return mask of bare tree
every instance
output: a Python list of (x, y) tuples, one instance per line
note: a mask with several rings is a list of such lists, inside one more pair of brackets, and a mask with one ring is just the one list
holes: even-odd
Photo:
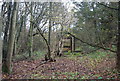
[[(33, 23), (31, 21), (30, 23), (29, 36), (29, 56), (30, 58), (33, 52)], [(31, 2), (31, 8), (30, 6), (31, 13), (30, 14), (31, 18), (30, 16), (30, 21), (34, 20), (33, 19), (33, 15), (32, 17), (33, 11), (33, 2)]]
[[(3, 44), (3, 48), (2, 52), (3, 56), (2, 61), (3, 63), (2, 68), (3, 72), (6, 72), (6, 69), (5, 69), (7, 66), (6, 67), (7, 63), (6, 65), (7, 61), (7, 56), (8, 46), (7, 48), (8, 44), (8, 36), (9, 38), (8, 33), (10, 24), (11, 10), (12, 3), (11, 2), (7, 3), (4, 3), (5, 6), (5, 4), (8, 5), (7, 10), (7, 11), (4, 11), (5, 9), (4, 10), (4, 5), (3, 7), (3, 11), (5, 12), (2, 13), (8, 12), (7, 13), (7, 15), (6, 20), (7, 18), (4, 31)], [(6, 15), (4, 14), (1, 15), (4, 17), (3, 15)], [(5, 23), (5, 22), (4, 21), (4, 23)]]
[(12, 69), (12, 57), (14, 44), (15, 36), (15, 31), (16, 23), (17, 9), (18, 6), (16, 5), (19, 3), (15, 2), (14, 3), (11, 17), (11, 21), (9, 33), (9, 37), (8, 46), (7, 59), (6, 65), (7, 65), (6, 69), (8, 73), (11, 73)]

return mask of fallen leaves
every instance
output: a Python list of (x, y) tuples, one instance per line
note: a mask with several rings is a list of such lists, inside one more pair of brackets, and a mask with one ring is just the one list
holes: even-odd
[(54, 62), (49, 62), (41, 65), (37, 68), (34, 68), (37, 66), (42, 62), (41, 59), (30, 61), (22, 61), (16, 62), (14, 63), (13, 72), (11, 75), (7, 75), (3, 74), (3, 78), (6, 79), (10, 78), (13, 79), (102, 79), (107, 78), (105, 79), (110, 78), (117, 78), (117, 75), (115, 71), (114, 71), (109, 69), (113, 69), (115, 65), (115, 59), (113, 58), (109, 58), (105, 57), (107, 58), (92, 59), (86, 56), (82, 57), (77, 57), (75, 58), (74, 56), (74, 59), (72, 58), (63, 57), (55, 59), (58, 61)]

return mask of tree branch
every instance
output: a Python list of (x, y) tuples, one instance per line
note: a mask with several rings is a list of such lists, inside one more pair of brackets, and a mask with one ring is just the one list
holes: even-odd
[(90, 46), (100, 48), (104, 50), (107, 50), (115, 53), (117, 52), (108, 48), (104, 48), (104, 47), (92, 44), (89, 43), (84, 41), (79, 38), (75, 36), (69, 32), (66, 31), (67, 33), (68, 34), (75, 38), (83, 43), (84, 43)]
[(100, 5), (104, 5), (103, 6), (113, 10), (118, 10), (120, 9), (110, 7), (104, 4), (100, 3), (99, 3)]

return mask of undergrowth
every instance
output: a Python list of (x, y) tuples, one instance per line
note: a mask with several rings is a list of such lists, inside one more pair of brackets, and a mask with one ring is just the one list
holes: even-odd
[(45, 52), (43, 51), (34, 51), (31, 58), (29, 57), (29, 53), (27, 53), (27, 52), (22, 54), (16, 55), (13, 57), (13, 60), (17, 61), (26, 60), (24, 59), (29, 59), (33, 60), (42, 58), (43, 57), (44, 57)]

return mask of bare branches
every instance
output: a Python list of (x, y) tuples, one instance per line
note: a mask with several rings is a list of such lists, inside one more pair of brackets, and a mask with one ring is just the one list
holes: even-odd
[[(43, 28), (47, 22), (47, 19), (44, 24), (43, 22), (43, 24), (41, 28), (39, 28), (39, 29)], [(37, 33), (33, 34), (34, 37), (36, 35), (39, 34), (38, 31)], [(42, 35), (46, 29), (42, 30), (44, 31), (41, 31)], [(38, 26), (37, 25), (37, 27), (38, 27)]]
[(100, 3), (99, 3), (100, 5), (104, 5), (103, 6), (113, 10), (118, 10), (120, 9), (110, 7), (104, 4)]

